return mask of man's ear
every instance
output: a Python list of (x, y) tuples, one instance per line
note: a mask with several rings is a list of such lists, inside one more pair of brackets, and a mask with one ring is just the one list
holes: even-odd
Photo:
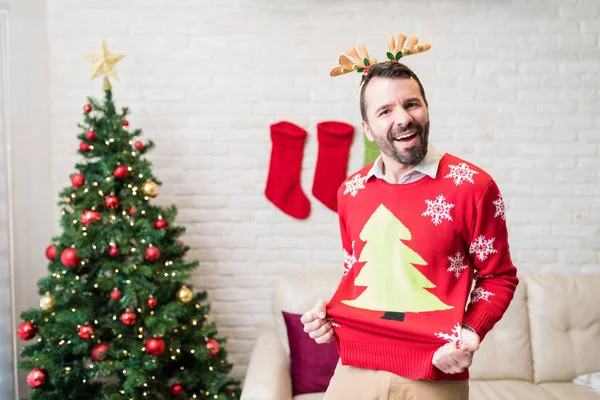
[(370, 128), (367, 123), (363, 120), (362, 122), (361, 120), (361, 125), (365, 134), (367, 138), (370, 142), (374, 142), (374, 139), (371, 132)]

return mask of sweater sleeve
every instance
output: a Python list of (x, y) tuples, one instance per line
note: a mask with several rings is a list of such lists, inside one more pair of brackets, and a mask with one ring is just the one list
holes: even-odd
[(508, 234), (505, 218), (504, 205), (500, 192), (495, 182), (491, 180), (477, 204), (475, 216), (472, 226), (469, 252), (475, 271), (475, 286), (471, 294), (471, 300), (462, 323), (473, 328), (482, 340), (493, 327), (502, 317), (509, 305), (519, 282), (516, 268), (513, 264), (509, 251)]

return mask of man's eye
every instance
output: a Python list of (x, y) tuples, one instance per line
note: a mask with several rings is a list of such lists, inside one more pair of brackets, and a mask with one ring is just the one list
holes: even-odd
[(410, 103), (406, 106), (409, 108), (412, 108), (418, 106), (418, 104), (416, 103)]
[(380, 115), (381, 116), (389, 113), (389, 110), (385, 110), (381, 112)]

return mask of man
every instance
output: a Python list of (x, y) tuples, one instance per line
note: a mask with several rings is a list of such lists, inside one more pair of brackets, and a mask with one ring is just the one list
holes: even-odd
[[(511, 260), (502, 198), (494, 180), (481, 168), (450, 154), (442, 154), (428, 142), (430, 125), (427, 99), (420, 81), (413, 71), (399, 62), (390, 38), (390, 61), (381, 63), (369, 59), (364, 46), (354, 69), (363, 74), (360, 92), (362, 126), (368, 140), (377, 144), (381, 153), (377, 159), (349, 177), (338, 190), (338, 208), (340, 229), (345, 256), (345, 271), (336, 291), (328, 303), (321, 300), (301, 317), (306, 331), (318, 344), (336, 340), (340, 356), (340, 360), (325, 396), (326, 400), (349, 399), (425, 399), (468, 400), (468, 369), (481, 341), (504, 314), (518, 284), (517, 271)], [(400, 56), (428, 50), (429, 44), (417, 45), (416, 38), (412, 37)], [(340, 59), (342, 74), (348, 70), (348, 64)], [(399, 47), (406, 37), (399, 34)]]

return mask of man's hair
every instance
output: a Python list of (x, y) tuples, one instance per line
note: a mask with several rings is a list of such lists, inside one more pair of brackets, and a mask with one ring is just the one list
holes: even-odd
[(419, 84), (420, 91), (426, 106), (428, 105), (423, 86), (415, 73), (410, 68), (403, 64), (398, 62), (384, 62), (380, 63), (377, 63), (370, 67), (369, 72), (364, 74), (361, 81), (360, 98), (360, 108), (363, 121), (368, 122), (367, 118), (365, 96), (365, 91), (368, 84), (372, 78), (377, 77), (391, 79), (405, 79), (412, 78)]

